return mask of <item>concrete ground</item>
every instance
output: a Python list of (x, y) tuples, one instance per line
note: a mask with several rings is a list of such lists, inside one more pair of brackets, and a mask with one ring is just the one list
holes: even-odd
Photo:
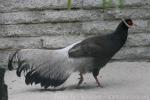
[(55, 89), (54, 88), (50, 88), (47, 90), (45, 90), (38, 85), (27, 86), (24, 82), (24, 78), (22, 77), (20, 78), (16, 77), (15, 71), (9, 72), (8, 70), (6, 74), (5, 80), (8, 86), (9, 96), (9, 100), (150, 100), (150, 63), (148, 62), (114, 62), (106, 65), (100, 72), (99, 79), (104, 87), (103, 88), (97, 87), (97, 85), (94, 79), (91, 74), (85, 74), (84, 77), (84, 82), (80, 89), (76, 89), (76, 85), (78, 81), (79, 76), (78, 73), (73, 73), (65, 83), (61, 86)]

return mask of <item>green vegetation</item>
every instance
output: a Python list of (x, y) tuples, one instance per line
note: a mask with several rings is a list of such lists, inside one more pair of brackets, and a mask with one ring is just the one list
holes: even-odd
[(68, 9), (71, 9), (72, 5), (72, 0), (68, 0), (68, 5), (67, 3)]
[(103, 0), (103, 9), (109, 8), (112, 7), (112, 2), (114, 1), (110, 0)]
[[(113, 0), (103, 0), (103, 9), (111, 8), (113, 5)], [(124, 0), (116, 0), (115, 3), (116, 8), (121, 9), (122, 9), (124, 4)], [(68, 9), (71, 9), (72, 5), (72, 0), (68, 0), (68, 5), (67, 3)]]
[(122, 9), (124, 4), (124, 0), (118, 0), (118, 2), (117, 7), (121, 9)]

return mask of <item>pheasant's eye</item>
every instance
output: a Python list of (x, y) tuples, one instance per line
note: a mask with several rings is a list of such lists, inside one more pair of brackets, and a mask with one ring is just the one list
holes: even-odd
[(131, 26), (133, 25), (132, 21), (127, 21), (127, 24)]

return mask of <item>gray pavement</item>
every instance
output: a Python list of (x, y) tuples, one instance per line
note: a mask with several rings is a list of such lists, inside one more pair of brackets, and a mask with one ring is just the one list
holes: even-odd
[(78, 83), (78, 79), (79, 77), (78, 73), (73, 73), (65, 83), (61, 86), (57, 88), (50, 88), (47, 90), (45, 90), (38, 85), (27, 86), (24, 81), (24, 79), (22, 76), (21, 78), (17, 77), (15, 71), (7, 71), (6, 75), (5, 80), (8, 86), (9, 98), (9, 100), (150, 100), (150, 62), (114, 62), (107, 64), (100, 72), (99, 79), (104, 87), (103, 88), (97, 87), (97, 85), (94, 79), (90, 73), (84, 75), (84, 82), (80, 88), (76, 90), (76, 84)]

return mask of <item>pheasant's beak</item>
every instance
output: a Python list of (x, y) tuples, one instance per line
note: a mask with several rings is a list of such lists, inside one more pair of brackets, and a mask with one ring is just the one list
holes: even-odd
[(132, 26), (136, 26), (134, 27), (139, 26), (135, 23), (134, 22)]
[(130, 24), (130, 28), (134, 28), (138, 27), (138, 25), (134, 23), (131, 25)]
[(137, 27), (138, 25), (134, 23), (133, 26)]

